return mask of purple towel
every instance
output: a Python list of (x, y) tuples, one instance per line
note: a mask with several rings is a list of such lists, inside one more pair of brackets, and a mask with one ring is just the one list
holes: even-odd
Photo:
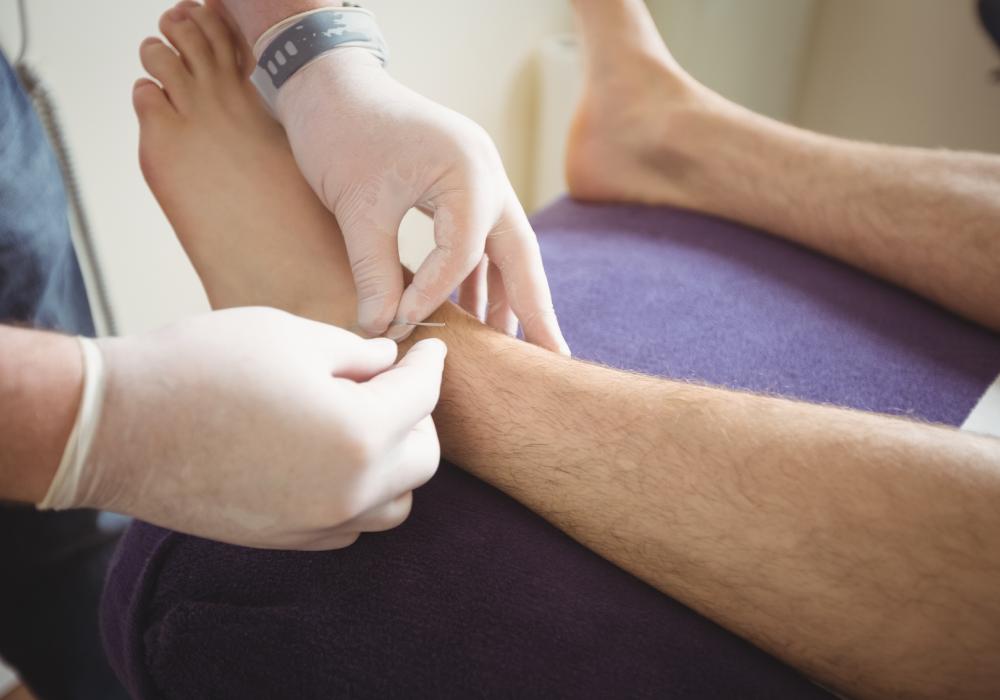
[[(113, 665), (135, 696), (145, 698), (258, 697), (675, 697), (808, 698), (829, 696), (788, 667), (596, 556), (514, 501), (445, 463), (437, 477), (416, 494), (412, 518), (393, 532), (366, 536), (348, 550), (320, 553), (257, 551), (215, 543), (136, 522), (127, 533), (108, 579), (102, 611), (106, 642)], [(577, 356), (633, 370), (959, 424), (1000, 369), (1000, 338), (905, 292), (816, 254), (732, 223), (671, 209), (582, 205), (562, 200), (534, 218), (564, 330)]]

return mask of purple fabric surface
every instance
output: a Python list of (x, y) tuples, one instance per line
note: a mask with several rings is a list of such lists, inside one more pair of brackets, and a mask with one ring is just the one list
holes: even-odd
[[(286, 553), (240, 549), (136, 523), (127, 533), (107, 582), (103, 613), (106, 644), (115, 668), (136, 697), (657, 697), (826, 698), (826, 694), (779, 662), (602, 560), (495, 490), (444, 463), (437, 477), (417, 493), (411, 520), (390, 533), (367, 536), (346, 551), (321, 553)], [(1000, 338), (901, 291), (818, 255), (733, 224), (669, 209), (581, 205), (562, 200), (535, 218), (563, 328), (577, 356), (624, 368), (959, 424), (1000, 369)]]
[(962, 320), (912, 294), (845, 265), (776, 238), (733, 223), (678, 210), (559, 202), (532, 219), (540, 234), (555, 303), (568, 340), (576, 355), (622, 368), (887, 413), (907, 415), (959, 426), (1000, 371), (1000, 336)]

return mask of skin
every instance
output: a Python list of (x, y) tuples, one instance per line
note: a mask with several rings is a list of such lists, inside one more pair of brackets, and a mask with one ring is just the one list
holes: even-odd
[(74, 422), (83, 384), (83, 363), (78, 343), (72, 338), (53, 333), (0, 326), (0, 405), (5, 407), (4, 416), (0, 423), (0, 442), (4, 447), (0, 452), (0, 500), (35, 502), (42, 500), (55, 473)]
[(639, 0), (573, 0), (587, 49), (588, 77), (586, 94), (571, 135), (567, 173), (571, 193), (577, 198), (680, 206), (743, 222), (842, 260), (914, 292), (991, 329), (1000, 330), (1000, 233), (1000, 157), (993, 155), (897, 147), (851, 141), (813, 133), (757, 115), (727, 101), (696, 82), (681, 69), (659, 37), (646, 8)]
[[(0, 426), (0, 500), (41, 502), (56, 471), (75, 418), (83, 383), (83, 366), (76, 340), (62, 335), (0, 325), (0, 402), (10, 408)], [(261, 127), (261, 137), (253, 142), (257, 150), (240, 162), (225, 161), (228, 168), (252, 166), (255, 160), (283, 161), (282, 166), (294, 170), (295, 195), (285, 191), (317, 221), (325, 210), (298, 174), (280, 126), (255, 109), (248, 109), (245, 100), (258, 100), (250, 85), (239, 83), (233, 85), (242, 98), (225, 102), (239, 107), (238, 115), (259, 115), (255, 124)], [(306, 278), (297, 290), (287, 283), (292, 274), (285, 274), (282, 286), (258, 287), (260, 299), (307, 317), (322, 318), (348, 328), (353, 322), (351, 313), (336, 313), (301, 302), (318, 283)], [(277, 18), (330, 3), (272, 2), (233, 2), (244, 27), (259, 34)], [(214, 308), (232, 307), (238, 280), (241, 305), (247, 305), (250, 296), (242, 281), (252, 273), (258, 279), (266, 280), (265, 269), (243, 270), (235, 281), (220, 271), (202, 278), (210, 278), (209, 295)], [(340, 259), (344, 243), (339, 235), (312, 239), (310, 253), (330, 264)], [(233, 42), (227, 28), (224, 37), (215, 37), (230, 52), (223, 58), (242, 71), (249, 65), (244, 42)], [(159, 41), (146, 42), (140, 51), (144, 64), (169, 65), (168, 48)], [(247, 206), (254, 198), (237, 199), (242, 193), (226, 190), (230, 197), (222, 206)], [(337, 298), (353, 298), (354, 287), (346, 281), (336, 287)], [(191, 151), (197, 147), (216, 148), (215, 141), (184, 141)], [(240, 243), (238, 234), (225, 241), (234, 252)], [(176, 8), (163, 17), (166, 24), (169, 15), (182, 18), (185, 12)], [(160, 202), (167, 211), (178, 211), (169, 199)], [(189, 247), (188, 252), (194, 261), (205, 257)], [(137, 105), (141, 107), (143, 82), (137, 89)], [(282, 254), (275, 248), (270, 264)], [(183, 228), (186, 222), (173, 220), (174, 225)], [(188, 246), (198, 246), (198, 240), (188, 240)], [(212, 115), (221, 119), (233, 113)], [(328, 258), (330, 250), (336, 253), (332, 260)], [(331, 214), (327, 219), (336, 227)]]
[[(321, 549), (350, 545), (360, 532), (393, 528), (405, 519), (418, 470), (428, 480), (439, 462), (437, 438), (429, 414), (436, 400), (445, 349), (438, 343), (416, 361), (396, 360), (398, 348), (387, 339), (360, 345), (357, 335), (259, 308), (237, 316), (217, 314), (176, 324), (161, 334), (102, 341), (107, 372), (102, 416), (82, 478), (56, 501), (58, 507), (83, 506), (109, 509), (196, 534), (245, 545)], [(143, 43), (142, 62), (177, 89), (168, 95), (147, 81), (136, 87), (136, 108), (143, 109), (142, 95), (149, 95), (172, 108), (155, 112), (147, 123), (160, 119), (183, 146), (188, 170), (173, 173), (184, 178), (215, 159), (226, 168), (251, 170), (274, 165), (273, 174), (294, 183), (282, 190), (282, 202), (326, 226), (332, 218), (299, 175), (281, 127), (263, 113), (255, 91), (242, 79), (237, 47), (223, 19), (201, 8), (200, 19), (213, 18), (202, 28), (189, 18), (163, 25), (166, 34), (185, 49), (186, 63), (159, 40)], [(0, 394), (9, 413), (0, 426), (5, 448), (0, 460), (0, 498), (39, 503), (48, 490), (74, 421), (83, 380), (78, 342), (66, 336), (0, 328)], [(171, 405), (181, 422), (205, 409), (219, 434), (231, 433), (239, 425), (258, 424), (288, 439), (296, 426), (321, 426), (301, 445), (321, 448), (314, 458), (301, 461), (321, 481), (332, 480), (336, 497), (318, 498), (316, 489), (267, 491), (267, 467), (281, 461), (263, 459), (261, 449), (242, 462), (254, 478), (230, 480), (223, 492), (208, 487), (228, 481), (225, 463), (199, 461), (199, 447), (165, 440), (152, 460), (123, 457), (155, 447), (155, 433), (136, 406), (144, 401)], [(353, 315), (297, 302), (344, 257), (344, 245), (335, 224), (321, 236), (296, 236), (295, 255), (320, 262), (297, 289), (288, 283), (300, 271), (282, 267), (283, 248), (273, 247), (258, 267), (220, 275), (207, 287), (216, 307), (230, 306), (237, 272), (263, 280), (274, 274), (283, 284), (258, 287), (259, 299), (348, 327)], [(315, 399), (315, 420), (292, 420), (267, 390), (254, 393), (251, 382), (236, 380), (223, 387), (213, 381), (262, 359), (280, 369), (305, 369), (316, 354), (336, 346), (336, 364), (327, 366), (321, 358), (317, 376), (331, 378), (329, 385), (301, 382), (299, 399), (272, 368), (261, 375), (284, 387), (280, 393), (300, 410)], [(198, 203), (220, 214), (230, 209), (253, 213), (257, 189), (233, 189), (220, 199), (211, 194)], [(192, 128), (193, 120), (225, 132), (235, 120), (255, 134), (254, 147), (215, 137), (208, 129)], [(249, 339), (238, 326), (260, 332), (271, 322), (285, 325), (264, 338), (279, 341), (275, 347), (249, 340), (248, 352), (233, 353), (232, 339)], [(219, 109), (191, 112), (207, 86), (233, 88), (206, 103)], [(165, 381), (166, 395), (134, 391), (151, 372)], [(231, 237), (213, 243), (236, 259), (244, 242), (235, 227)], [(150, 148), (173, 149), (173, 140), (160, 141), (146, 129), (142, 159)], [(194, 405), (185, 410), (183, 393), (170, 389), (197, 382)], [(348, 276), (327, 289), (352, 299), (353, 287)], [(354, 385), (364, 386), (369, 397), (325, 394)], [(222, 85), (205, 80), (210, 70), (226, 69), (232, 80)], [(185, 494), (191, 468), (201, 468), (200, 486)], [(184, 241), (193, 260), (201, 258), (201, 241), (190, 238)], [(156, 187), (165, 208), (176, 213), (168, 187)], [(249, 288), (240, 284), (240, 301), (246, 306)], [(151, 463), (154, 471), (144, 475), (134, 466)], [(219, 517), (236, 509), (249, 518)], [(225, 419), (229, 414), (247, 417), (245, 424)], [(216, 189), (210, 182), (202, 182), (201, 195)], [(295, 219), (290, 217), (282, 230), (294, 232)], [(179, 228), (188, 225), (184, 217), (172, 219)], [(344, 473), (332, 470), (331, 453)], [(134, 430), (143, 439), (122, 439)], [(153, 182), (157, 171), (145, 168)], [(249, 392), (230, 391), (234, 384)]]
[[(142, 65), (159, 84), (143, 78), (136, 83), (133, 98), (141, 129), (139, 156), (143, 174), (201, 278), (213, 309), (248, 305), (251, 300), (313, 319), (352, 329), (356, 323), (355, 290), (349, 270), (342, 271), (347, 253), (336, 218), (323, 206), (300, 173), (282, 128), (266, 113), (254, 87), (242, 77), (234, 46), (240, 43), (212, 10), (183, 4), (183, 12), (169, 11), (160, 20), (160, 32), (184, 54), (185, 62), (160, 39), (146, 39), (139, 48)], [(206, 228), (203, 212), (229, 216), (233, 226)], [(279, 196), (260, 192), (265, 179), (271, 179)], [(225, 177), (227, 188), (211, 187), (215, 177)]]
[(338, 0), (217, 0), (208, 4), (218, 11), (222, 6), (227, 11), (242, 35), (252, 44), (270, 27), (288, 17), (306, 11), (328, 7), (338, 7), (343, 4)]
[[(1000, 643), (1000, 441), (900, 419), (645, 377), (567, 359), (494, 331), (447, 303), (431, 318), (447, 327), (417, 330), (409, 341), (435, 335), (448, 343), (449, 355), (435, 421), (446, 457), (519, 500), (598, 553), (833, 688), (856, 697), (987, 697), (1000, 683), (995, 661)], [(290, 163), (266, 168), (288, 167), (288, 177), (259, 179), (261, 170), (235, 167), (225, 156), (203, 159), (199, 145), (211, 139), (235, 151), (253, 148), (252, 141), (273, 138), (256, 117), (226, 124), (199, 116), (226, 108), (218, 103), (235, 94), (235, 72), (204, 69), (191, 59), (205, 86), (154, 73), (166, 90), (141, 82), (136, 91), (147, 177), (189, 251), (207, 287), (216, 275), (232, 276), (230, 303), (239, 303), (240, 283), (257, 299), (263, 282), (285, 304), (284, 285), (312, 278), (316, 286), (296, 303), (327, 320), (352, 314), (353, 299), (339, 299), (338, 280), (349, 277), (349, 264), (341, 249), (323, 260), (304, 252), (334, 229), (324, 213), (286, 205), (297, 189)], [(260, 201), (252, 215), (199, 200), (198, 191), (255, 192)], [(285, 247), (286, 273), (254, 277), (270, 260), (277, 240)], [(243, 242), (239, 257), (228, 256), (227, 230), (239, 229)], [(639, 163), (615, 179), (640, 189)], [(593, 92), (578, 121), (595, 124)], [(571, 167), (579, 168), (580, 130), (571, 145)], [(958, 195), (946, 208), (960, 210), (970, 202)], [(574, 181), (595, 175), (575, 170)]]
[(630, 375), (587, 364), (565, 362), (483, 330), (471, 320), (446, 309), (435, 320), (447, 321), (447, 328), (416, 333), (440, 337), (450, 345), (450, 360), (435, 417), (444, 456), (524, 503), (594, 551), (829, 686), (858, 697), (986, 697), (1000, 680), (992, 661), (1000, 650), (1000, 508), (1000, 445), (996, 440), (884, 417)]
[[(287, 133), (300, 168), (319, 196), (340, 222), (357, 288), (358, 325), (365, 333), (400, 340), (411, 331), (407, 322), (423, 320), (457, 289), (469, 307), (483, 307), (485, 320), (500, 331), (515, 334), (519, 324), (527, 341), (567, 355), (570, 351), (559, 329), (535, 236), (491, 139), (479, 125), (430, 101), (393, 80), (377, 59), (364, 50), (348, 48), (330, 52), (295, 74), (280, 91), (274, 108)], [(216, 0), (208, 5), (223, 10), (245, 44), (253, 45), (265, 30), (292, 14), (342, 3), (306, 0), (269, 3)], [(435, 246), (405, 286), (400, 271), (397, 235), (404, 214), (414, 207), (433, 218)], [(182, 3), (172, 18), (180, 20), (193, 3)], [(252, 67), (247, 46), (241, 47), (245, 67)]]

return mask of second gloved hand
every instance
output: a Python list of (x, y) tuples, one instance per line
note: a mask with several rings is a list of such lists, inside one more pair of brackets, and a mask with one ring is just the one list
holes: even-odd
[(365, 340), (349, 332), (270, 309), (246, 308), (212, 313), (186, 320), (151, 334), (99, 341), (106, 370), (105, 394), (98, 428), (72, 501), (61, 505), (96, 507), (132, 515), (156, 524), (213, 539), (255, 547), (325, 550), (350, 545), (362, 532), (386, 530), (399, 524), (409, 515), (411, 491), (431, 479), (439, 463), (439, 444), (430, 414), (438, 399), (445, 349), (440, 340), (419, 343), (396, 365), (397, 346), (387, 339)]
[[(415, 93), (391, 78), (376, 58), (363, 49), (344, 48), (330, 52), (296, 73), (278, 93), (277, 110), (303, 173), (338, 220), (343, 231), (358, 291), (360, 327), (369, 334), (383, 334), (393, 320), (422, 321), (462, 285), (461, 304), (477, 316), (486, 302), (481, 291), (488, 277), (487, 323), (512, 334), (520, 321), (526, 339), (543, 347), (569, 354), (557, 323), (536, 237), (507, 177), (498, 152), (486, 132), (474, 122)], [(404, 292), (397, 240), (400, 221), (413, 206), (433, 216), (436, 246)], [(405, 326), (392, 326), (389, 336), (398, 338), (409, 330)]]

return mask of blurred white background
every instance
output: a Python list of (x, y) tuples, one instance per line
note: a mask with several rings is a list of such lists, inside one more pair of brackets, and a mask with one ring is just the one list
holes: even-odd
[[(988, 83), (987, 71), (1000, 61), (974, 20), (973, 0), (649, 0), (651, 10), (676, 56), (695, 76), (731, 98), (773, 116), (826, 132), (892, 142), (1000, 151), (1000, 89)], [(29, 57), (53, 91), (66, 125), (120, 329), (127, 332), (150, 328), (207, 307), (197, 280), (140, 177), (136, 156), (137, 129), (130, 105), (130, 86), (141, 73), (136, 50), (142, 38), (156, 31), (156, 19), (168, 4), (162, 0), (94, 0), (82, 4), (59, 0), (29, 0), (32, 31)], [(572, 42), (552, 39), (574, 31), (568, 0), (425, 0), (419, 4), (397, 0), (371, 0), (366, 4), (377, 13), (393, 52), (391, 71), (404, 83), (482, 123), (497, 142), (513, 182), (529, 211), (562, 191), (562, 135), (572, 110), (581, 70)], [(404, 259), (412, 263), (427, 248), (429, 227), (418, 215), (405, 223)], [(0, 40), (9, 53), (16, 48), (15, 0), (0, 0)]]
[[(1000, 152), (1000, 89), (986, 77), (1000, 59), (975, 22), (972, 0), (648, 0), (654, 16), (679, 61), (698, 78), (729, 97), (766, 114), (824, 132), (888, 142)], [(131, 84), (142, 73), (136, 53), (140, 40), (156, 31), (157, 16), (169, 5), (163, 0), (30, 0), (31, 40), (28, 56), (52, 89), (65, 123), (121, 331), (144, 330), (208, 307), (196, 278), (141, 178), (136, 157), (137, 129), (130, 105)], [(497, 142), (515, 187), (530, 211), (562, 192), (562, 141), (581, 79), (581, 65), (572, 39), (573, 21), (567, 0), (368, 0), (365, 4), (376, 12), (394, 54), (390, 70), (404, 83), (482, 123)], [(404, 256), (412, 264), (428, 246), (429, 227), (419, 216), (406, 221)], [(18, 46), (15, 0), (0, 0), (0, 45), (11, 54)]]

